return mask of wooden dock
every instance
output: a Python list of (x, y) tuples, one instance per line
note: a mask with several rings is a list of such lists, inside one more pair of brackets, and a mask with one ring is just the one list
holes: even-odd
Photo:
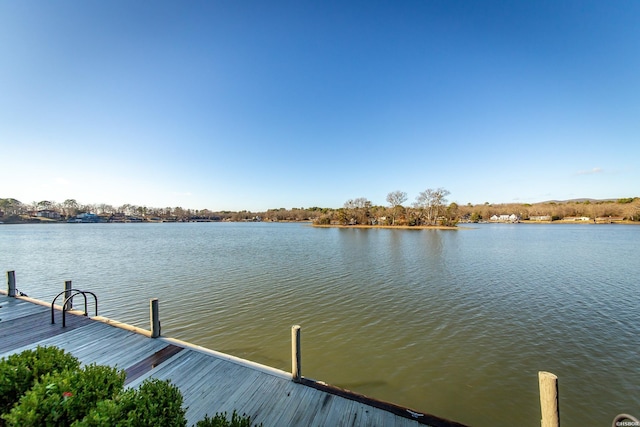
[(0, 358), (38, 346), (55, 346), (70, 352), (84, 364), (94, 363), (118, 367), (127, 373), (126, 384), (134, 388), (147, 378), (168, 379), (182, 391), (189, 427), (204, 418), (205, 414), (212, 416), (217, 412), (248, 414), (255, 423), (262, 423), (264, 427), (277, 426), (414, 426), (453, 427), (461, 424), (354, 393), (303, 377), (296, 381), (292, 381), (292, 374), (263, 365), (166, 337), (150, 338), (150, 332), (98, 316), (86, 317), (74, 311), (66, 313), (66, 327), (62, 327), (62, 307), (55, 307), (56, 324), (51, 324), (51, 305), (24, 296), (10, 297), (0, 290)]

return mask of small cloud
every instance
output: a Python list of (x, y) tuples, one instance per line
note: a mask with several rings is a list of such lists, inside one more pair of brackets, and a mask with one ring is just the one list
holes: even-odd
[(598, 167), (596, 167), (590, 170), (585, 170), (577, 172), (577, 175), (589, 175), (602, 173), (604, 172), (602, 168)]

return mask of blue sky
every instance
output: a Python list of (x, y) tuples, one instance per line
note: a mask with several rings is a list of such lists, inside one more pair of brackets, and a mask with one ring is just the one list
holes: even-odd
[(611, 198), (640, 196), (640, 2), (636, 1), (187, 1), (0, 1), (0, 197), (12, 197), (24, 202), (75, 199), (79, 202), (222, 210), (261, 210), (284, 207), (340, 207), (350, 198), (364, 197), (382, 206), (389, 191), (407, 191), (410, 204), (421, 190), (443, 187), (450, 191), (449, 200), (460, 204), (528, 202), (586, 197)]

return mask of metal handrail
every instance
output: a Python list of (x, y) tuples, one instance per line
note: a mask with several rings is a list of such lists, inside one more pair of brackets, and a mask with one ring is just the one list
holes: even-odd
[(85, 308), (84, 311), (84, 316), (88, 316), (87, 302), (87, 298), (86, 294), (90, 294), (94, 297), (95, 307), (95, 316), (97, 316), (98, 310), (98, 303), (97, 296), (92, 292), (88, 291), (84, 291), (77, 289), (66, 289), (58, 294), (54, 299), (51, 304), (51, 323), (55, 325), (54, 310), (54, 305), (56, 300), (63, 294), (67, 294), (71, 293), (71, 295), (65, 298), (62, 307), (62, 327), (66, 327), (66, 310), (67, 305), (73, 298), (75, 296), (82, 294), (84, 301)]

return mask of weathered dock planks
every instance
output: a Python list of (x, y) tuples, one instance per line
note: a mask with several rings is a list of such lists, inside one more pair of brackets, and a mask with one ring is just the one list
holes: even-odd
[(462, 426), (457, 423), (424, 414), (413, 420), (410, 411), (395, 405), (377, 401), (301, 377), (300, 382), (292, 381), (292, 374), (165, 337), (149, 338), (150, 333), (140, 334), (132, 328), (114, 327), (112, 322), (100, 317), (95, 319), (75, 314), (67, 315), (67, 327), (62, 328), (61, 323), (51, 324), (50, 309), (19, 297), (12, 298), (0, 293), (0, 358), (40, 345), (58, 346), (75, 355), (83, 364), (96, 363), (119, 367), (127, 372), (127, 384), (135, 388), (147, 378), (168, 379), (181, 390), (187, 412), (188, 425), (193, 425), (207, 414), (211, 416), (218, 412), (249, 414), (254, 421), (265, 426), (406, 426), (431, 425), (435, 427)]

